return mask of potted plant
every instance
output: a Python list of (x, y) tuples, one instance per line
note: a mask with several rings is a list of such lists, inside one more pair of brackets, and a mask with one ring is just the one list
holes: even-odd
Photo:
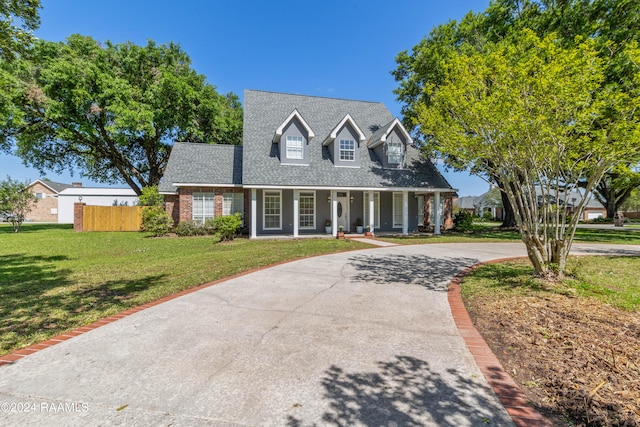
[(358, 234), (362, 234), (363, 232), (364, 227), (363, 226), (363, 222), (361, 218), (357, 218), (356, 221), (356, 231)]
[(371, 227), (372, 226), (368, 225), (366, 227), (365, 236), (372, 236)]
[(330, 219), (327, 219), (325, 223), (325, 233), (327, 234), (331, 234), (332, 232), (332, 228), (331, 226), (332, 224)]
[(344, 228), (341, 224), (338, 228), (337, 238), (344, 238), (344, 233), (343, 228)]

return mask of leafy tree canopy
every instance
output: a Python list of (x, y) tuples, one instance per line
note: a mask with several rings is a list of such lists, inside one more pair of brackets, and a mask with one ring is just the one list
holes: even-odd
[[(562, 275), (579, 215), (567, 219), (567, 210), (561, 203), (563, 194), (576, 188), (584, 176), (590, 177), (584, 188), (590, 192), (607, 171), (619, 164), (620, 159), (640, 152), (640, 73), (638, 67), (633, 77), (634, 87), (630, 91), (600, 90), (605, 79), (606, 63), (599, 55), (595, 40), (587, 39), (566, 48), (554, 34), (541, 39), (532, 31), (526, 29), (492, 46), (485, 52), (452, 53), (442, 64), (442, 79), (440, 84), (425, 84), (424, 91), (429, 100), (416, 106), (416, 121), (437, 151), (454, 158), (458, 167), (474, 170), (482, 169), (503, 183), (508, 183), (503, 190), (515, 210), (517, 224), (535, 270), (540, 276)], [(629, 62), (639, 64), (640, 52), (637, 45), (631, 44), (623, 53)], [(587, 198), (583, 198), (576, 210), (582, 212)]]
[[(487, 53), (498, 42), (516, 36), (525, 28), (531, 29), (541, 38), (553, 33), (557, 43), (565, 47), (575, 46), (585, 39), (592, 39), (599, 58), (604, 62), (603, 80), (596, 90), (610, 93), (619, 92), (623, 98), (635, 88), (636, 65), (626, 53), (628, 47), (640, 41), (640, 3), (636, 0), (493, 0), (485, 12), (470, 13), (459, 22), (453, 21), (435, 28), (410, 51), (401, 52), (396, 58), (399, 67), (392, 73), (400, 85), (395, 91), (399, 101), (403, 103), (404, 124), (412, 133), (416, 141), (420, 141), (426, 154), (430, 156), (442, 156), (448, 166), (458, 169), (462, 166), (453, 153), (440, 153), (425, 138), (430, 130), (422, 130), (417, 115), (417, 108), (423, 104), (429, 105), (431, 92), (423, 90), (427, 85), (440, 85), (443, 81), (445, 73), (444, 67), (451, 55), (474, 52)], [(609, 215), (613, 214), (629, 195), (640, 175), (632, 170), (640, 163), (640, 155), (633, 150), (620, 157), (620, 164), (608, 171), (602, 184), (593, 189), (595, 195), (607, 208)], [(479, 163), (470, 171), (497, 183), (502, 190), (506, 186), (488, 173), (492, 166)], [(590, 123), (595, 131), (617, 119), (615, 108), (602, 116), (601, 120)], [(621, 168), (633, 171), (632, 176), (625, 174), (623, 180), (617, 171)], [(508, 215), (510, 209), (509, 200), (502, 200)]]
[(7, 150), (13, 142), (17, 147), (16, 153), (28, 164), (40, 170), (79, 170), (82, 174), (96, 181), (108, 183), (125, 182), (140, 195), (142, 187), (157, 185), (163, 174), (173, 141), (240, 144), (242, 132), (242, 110), (237, 96), (233, 94), (221, 95), (199, 74), (192, 69), (189, 57), (174, 43), (159, 45), (150, 40), (147, 45), (100, 43), (89, 37), (74, 34), (64, 42), (41, 41), (35, 44), (28, 58), (2, 64), (0, 83), (11, 102), (0, 103), (0, 145)]
[(16, 53), (22, 53), (32, 43), (33, 39), (32, 31), (38, 28), (40, 23), (38, 12), (40, 5), (40, 0), (0, 0), (0, 58), (6, 60), (10, 60), (14, 59)]

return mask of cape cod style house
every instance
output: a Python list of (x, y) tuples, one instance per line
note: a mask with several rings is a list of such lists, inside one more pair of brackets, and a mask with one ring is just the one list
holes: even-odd
[(174, 221), (199, 220), (240, 212), (252, 238), (267, 235), (299, 235), (324, 233), (328, 223), (334, 236), (340, 228), (346, 232), (355, 232), (358, 225), (370, 226), (373, 231), (386, 231), (407, 234), (411, 231), (433, 228), (436, 233), (451, 225), (452, 198), (456, 193), (428, 159), (423, 158), (402, 124), (380, 103), (247, 90), (244, 97), (243, 146), (175, 143), (159, 188)]

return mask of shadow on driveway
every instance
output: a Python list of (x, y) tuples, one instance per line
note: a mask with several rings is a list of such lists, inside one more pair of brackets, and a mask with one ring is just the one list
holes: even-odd
[[(445, 375), (434, 372), (426, 361), (412, 357), (399, 355), (389, 362), (377, 362), (378, 368), (375, 372), (349, 373), (335, 365), (326, 370), (322, 382), (325, 397), (329, 402), (330, 408), (322, 416), (321, 425), (339, 426), (352, 425), (382, 425), (421, 426), (426, 424), (447, 425), (456, 425), (465, 420), (473, 425), (491, 424), (499, 426), (502, 420), (492, 420), (494, 411), (490, 403), (478, 390), (483, 388), (486, 393), (491, 393), (488, 389), (468, 378), (464, 378), (453, 369), (449, 369)], [(292, 416), (288, 416), (288, 427), (299, 427), (305, 425), (302, 421)]]
[(435, 258), (424, 255), (412, 255), (388, 254), (382, 256), (360, 255), (349, 259), (350, 263), (358, 271), (352, 280), (358, 282), (371, 282), (379, 284), (386, 284), (397, 283), (419, 285), (431, 290), (440, 291), (447, 291), (450, 280), (460, 271), (479, 262), (479, 259), (465, 258)]

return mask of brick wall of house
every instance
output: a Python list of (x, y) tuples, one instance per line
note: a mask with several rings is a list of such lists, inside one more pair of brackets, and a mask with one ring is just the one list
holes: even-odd
[(43, 222), (57, 222), (58, 218), (57, 210), (58, 208), (58, 203), (57, 194), (50, 189), (38, 182), (28, 189), (30, 192), (36, 194), (41, 194), (43, 198), (39, 198), (33, 205), (31, 212), (26, 217), (26, 221)]
[(178, 223), (180, 218), (179, 215), (179, 195), (165, 195), (165, 209), (172, 219), (175, 225)]
[(240, 188), (231, 187), (227, 188), (193, 187), (184, 187), (179, 189), (177, 196), (165, 196), (165, 203), (167, 211), (172, 215), (175, 225), (179, 222), (192, 219), (192, 195), (197, 192), (214, 193), (214, 216), (222, 216), (223, 208), (224, 193), (244, 193), (244, 214), (246, 219), (250, 202), (248, 192)]

